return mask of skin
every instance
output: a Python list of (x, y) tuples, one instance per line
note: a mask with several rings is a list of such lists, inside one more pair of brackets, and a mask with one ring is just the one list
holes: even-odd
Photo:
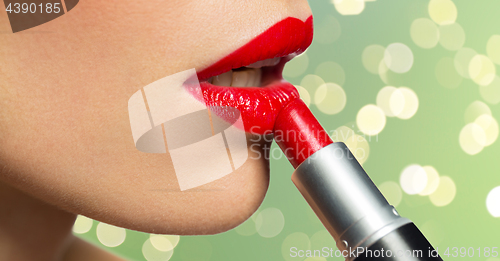
[[(215, 0), (136, 1), (109, 1), (83, 0), (70, 12), (52, 21), (20, 33), (11, 34), (6, 12), (0, 12), (0, 100), (0, 208), (4, 210), (0, 215), (0, 260), (13, 260), (8, 257), (23, 249), (25, 256), (18, 260), (73, 260), (93, 247), (71, 236), (71, 227), (77, 213), (117, 226), (152, 233), (177, 234), (213, 234), (229, 230), (246, 220), (260, 205), (266, 193), (269, 181), (268, 159), (258, 156), (254, 146), (246, 163), (233, 173), (213, 182), (188, 191), (180, 192), (170, 158), (165, 154), (147, 154), (136, 150), (131, 135), (127, 107), (128, 98), (142, 87), (163, 77), (192, 68), (200, 71), (243, 45), (277, 22), (289, 16), (304, 20), (312, 14), (306, 0), (257, 0), (253, 1)], [(115, 260), (113, 256), (103, 253), (87, 259), (94, 260)], [(28, 242), (23, 236), (29, 231), (35, 242)], [(270, 144), (261, 143), (261, 150)]]

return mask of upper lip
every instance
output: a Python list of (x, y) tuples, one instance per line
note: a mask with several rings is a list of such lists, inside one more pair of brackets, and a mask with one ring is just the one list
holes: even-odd
[[(294, 19), (301, 21), (296, 18), (290, 18), (277, 23), (249, 42), (215, 63), (197, 73), (199, 81), (204, 81), (213, 76), (219, 75), (230, 70), (246, 66), (259, 61), (279, 57), (289, 57), (288, 60), (305, 51), (312, 41), (313, 35), (313, 30), (297, 30), (294, 26)], [(283, 62), (279, 64), (285, 64)]]

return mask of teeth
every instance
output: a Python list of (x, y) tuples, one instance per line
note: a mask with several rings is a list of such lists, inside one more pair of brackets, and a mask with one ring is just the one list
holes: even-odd
[(231, 86), (236, 87), (244, 87), (248, 86), (249, 80), (251, 80), (250, 77), (250, 70), (244, 70), (240, 71), (237, 71), (233, 72), (233, 76)]
[(237, 70), (232, 70), (217, 76), (214, 76), (206, 81), (214, 85), (221, 86), (244, 87), (260, 87), (261, 85), (262, 72), (261, 69), (241, 68)]
[(262, 70), (258, 69), (254, 69), (253, 71), (255, 72), (254, 78), (254, 82), (253, 82), (252, 86), (259, 87), (261, 86)]
[(216, 76), (213, 77), (213, 85), (224, 86), (231, 86), (231, 84), (233, 77), (233, 70), (229, 71), (220, 75)]
[(245, 67), (252, 68), (257, 68), (273, 66), (277, 65), (280, 62), (281, 58), (280, 57), (276, 58), (268, 59), (256, 62)]
[(234, 87), (260, 87), (261, 83), (261, 77), (262, 73), (261, 69), (252, 69), (249, 68), (240, 70), (233, 72), (233, 77), (231, 86)]
[(280, 57), (270, 59), (262, 60), (244, 67), (239, 68), (236, 70), (232, 70), (217, 76), (212, 77), (206, 81), (212, 84), (219, 86), (246, 87), (260, 87), (262, 80), (262, 67), (268, 67), (275, 66), (280, 63), (281, 59)]
[(256, 70), (258, 69), (250, 69), (245, 71), (249, 72), (248, 73), (248, 80), (246, 86), (255, 86), (256, 84), (256, 78), (257, 74)]

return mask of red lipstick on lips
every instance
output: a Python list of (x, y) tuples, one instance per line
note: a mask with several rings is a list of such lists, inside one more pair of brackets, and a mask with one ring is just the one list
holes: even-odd
[[(311, 15), (305, 22), (298, 19), (290, 17), (283, 20), (271, 27), (248, 43), (209, 67), (197, 73), (201, 88), (204, 101), (207, 106), (227, 106), (236, 108), (241, 112), (245, 127), (245, 131), (256, 134), (268, 134), (272, 133), (277, 115), (282, 107), (300, 96), (294, 86), (282, 79), (281, 73), (286, 62), (295, 56), (305, 51), (312, 41), (313, 35), (313, 19)], [(237, 87), (217, 86), (206, 82), (210, 77), (263, 60), (269, 59), (283, 57), (280, 63), (275, 66), (263, 68), (262, 87)]]

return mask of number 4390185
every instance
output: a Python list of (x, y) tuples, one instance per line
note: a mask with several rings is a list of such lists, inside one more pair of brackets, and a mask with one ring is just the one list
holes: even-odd
[(457, 248), (459, 247), (451, 247), (453, 248), (448, 247), (443, 254), (444, 256), (451, 257), (449, 256), (456, 257), (498, 257), (498, 253), (497, 248), (499, 247), (485, 247), (481, 248), (481, 247), (476, 248), (470, 247), (469, 248), (463, 247)]
[(61, 11), (61, 3), (41, 3), (37, 5), (37, 4), (33, 3), (27, 4), (29, 3), (9, 3), (9, 4), (5, 10), (9, 13), (25, 13), (23, 14), (30, 13), (60, 13)]

